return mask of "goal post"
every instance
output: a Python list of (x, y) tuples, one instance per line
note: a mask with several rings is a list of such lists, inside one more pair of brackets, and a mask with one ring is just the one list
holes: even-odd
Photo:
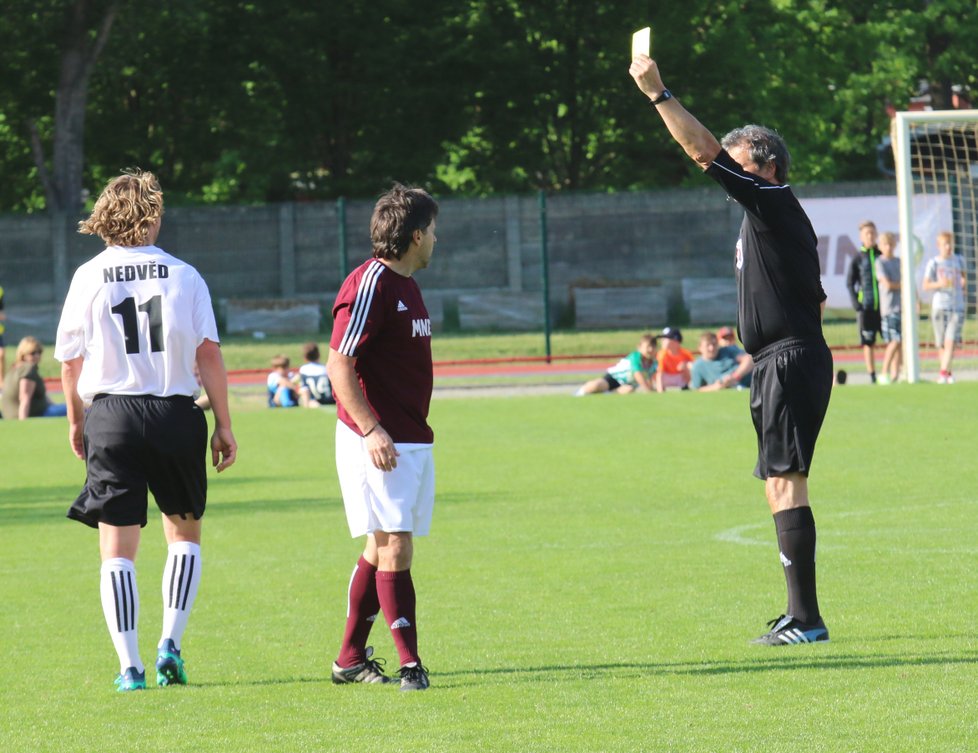
[(966, 312), (973, 311), (974, 303), (978, 210), (978, 110), (898, 112), (894, 119), (893, 147), (897, 181), (901, 267), (901, 296), (903, 352), (908, 383), (920, 381), (918, 306), (921, 297), (918, 289), (919, 273), (928, 258), (935, 256), (936, 238), (922, 236), (921, 212), (929, 208), (932, 221), (942, 226), (927, 229), (928, 235), (935, 235), (937, 230), (950, 230), (954, 236), (954, 250), (965, 260), (968, 287), (965, 291)]

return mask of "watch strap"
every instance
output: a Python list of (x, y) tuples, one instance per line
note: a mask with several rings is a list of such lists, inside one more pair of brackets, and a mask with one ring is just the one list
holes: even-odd
[(668, 89), (664, 89), (657, 97), (650, 99), (650, 103), (653, 107), (658, 105), (668, 100), (674, 98), (672, 94)]

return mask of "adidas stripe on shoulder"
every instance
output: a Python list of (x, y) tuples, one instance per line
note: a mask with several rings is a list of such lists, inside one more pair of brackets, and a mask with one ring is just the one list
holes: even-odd
[(355, 353), (356, 347), (363, 333), (379, 278), (382, 273), (386, 268), (381, 262), (374, 260), (369, 264), (362, 277), (351, 308), (351, 316), (337, 352), (352, 357)]

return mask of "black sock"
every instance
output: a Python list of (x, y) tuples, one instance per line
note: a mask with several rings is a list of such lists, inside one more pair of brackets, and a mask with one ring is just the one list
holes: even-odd
[(818, 621), (820, 614), (817, 600), (815, 568), (816, 530), (814, 518), (810, 507), (806, 506), (777, 512), (774, 516), (781, 559), (784, 569), (788, 595), (787, 613), (807, 625)]

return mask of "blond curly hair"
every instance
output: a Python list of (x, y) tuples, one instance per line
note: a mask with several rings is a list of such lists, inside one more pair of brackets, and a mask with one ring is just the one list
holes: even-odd
[(131, 247), (146, 245), (149, 230), (163, 217), (163, 194), (158, 180), (152, 173), (135, 169), (124, 173), (110, 181), (100, 195), (89, 218), (79, 223), (78, 233), (96, 235), (108, 245)]

